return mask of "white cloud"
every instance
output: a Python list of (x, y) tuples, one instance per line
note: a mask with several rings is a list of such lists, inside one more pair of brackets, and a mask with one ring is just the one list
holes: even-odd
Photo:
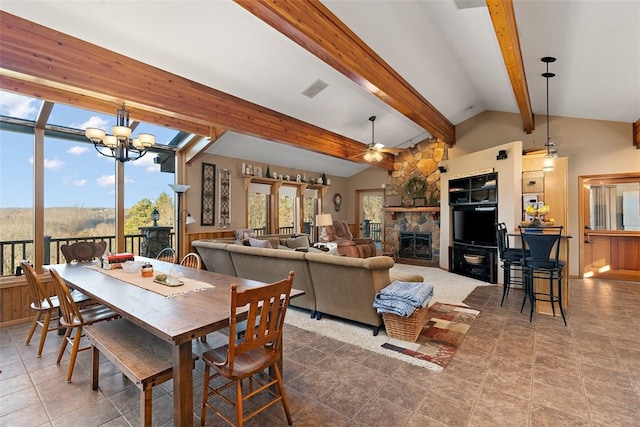
[(45, 159), (44, 162), (44, 168), (47, 169), (51, 170), (56, 171), (60, 170), (64, 163), (63, 161), (56, 158), (52, 158), (54, 159)]
[(114, 186), (115, 184), (115, 175), (103, 175), (98, 178), (97, 179), (96, 181), (98, 185), (103, 187), (110, 186)]
[[(56, 158), (52, 158), (54, 159), (45, 159), (44, 162), (44, 168), (49, 170), (56, 171), (60, 170), (64, 164), (64, 162), (63, 161)], [(33, 165), (33, 158), (32, 155), (29, 159), (29, 163)]]
[(70, 124), (70, 127), (80, 129), (85, 129), (89, 127), (97, 128), (106, 130), (109, 126), (109, 122), (97, 116), (91, 116), (88, 120), (82, 123), (74, 123)]
[(85, 186), (87, 181), (86, 179), (80, 179), (78, 180), (74, 180), (74, 185), (80, 187)]
[(154, 153), (148, 152), (141, 158), (130, 163), (137, 167), (144, 167), (146, 172), (152, 173), (156, 172), (160, 172), (160, 165), (154, 163), (154, 159), (157, 155)]
[(67, 153), (76, 155), (80, 155), (88, 151), (89, 149), (86, 147), (79, 146), (75, 146), (66, 151), (68, 152)]
[(20, 95), (7, 92), (0, 92), (0, 114), (1, 114), (13, 117), (26, 118), (37, 112), (37, 106), (38, 100), (30, 98)]

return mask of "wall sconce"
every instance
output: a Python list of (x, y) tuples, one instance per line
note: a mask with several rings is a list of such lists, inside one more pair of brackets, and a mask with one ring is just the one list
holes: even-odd
[(154, 208), (151, 214), (151, 218), (153, 221), (153, 227), (157, 227), (157, 221), (158, 221), (160, 217), (159, 210), (158, 212), (157, 208)]
[(446, 166), (442, 165), (439, 165), (438, 168), (441, 173), (446, 173), (447, 171)]
[(185, 218), (185, 225), (188, 225), (196, 222), (195, 220), (187, 210), (182, 210), (182, 212), (186, 212), (187, 214)]
[(508, 158), (506, 150), (499, 150), (498, 154), (496, 158), (496, 160), (503, 160)]

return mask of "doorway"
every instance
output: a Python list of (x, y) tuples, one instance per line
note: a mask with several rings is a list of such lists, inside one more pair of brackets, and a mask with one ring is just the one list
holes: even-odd
[(363, 238), (369, 238), (374, 241), (377, 249), (381, 249), (384, 231), (384, 216), (382, 210), (384, 198), (384, 190), (357, 190), (358, 195), (356, 208), (357, 216), (356, 220), (359, 225), (358, 237)]
[(630, 174), (616, 174), (585, 176), (579, 177), (579, 229), (582, 233), (580, 241), (580, 261), (582, 277), (640, 282), (640, 172)]

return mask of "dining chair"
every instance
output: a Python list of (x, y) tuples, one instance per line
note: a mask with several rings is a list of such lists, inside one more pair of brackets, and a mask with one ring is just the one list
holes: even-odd
[[(71, 296), (70, 290), (59, 274), (55, 269), (49, 268), (60, 304), (61, 313), (60, 326), (67, 328), (61, 345), (56, 363), (60, 364), (68, 342), (72, 344), (68, 371), (67, 376), (67, 382), (71, 382), (76, 359), (78, 352), (90, 349), (92, 346), (80, 347), (81, 339), (83, 335), (83, 327), (89, 325), (102, 321), (114, 319), (120, 316), (108, 307), (101, 305), (93, 305), (84, 309), (79, 309), (78, 306)], [(75, 329), (75, 334), (72, 338), (71, 334)]]
[(61, 246), (60, 249), (67, 263), (70, 263), (74, 261), (81, 262), (90, 261), (101, 257), (105, 252), (107, 243), (103, 240), (98, 242), (76, 242), (70, 245), (66, 244)]
[[(48, 332), (61, 329), (57, 322), (51, 323), (51, 320), (57, 320), (60, 306), (59, 301), (57, 296), (50, 296), (42, 282), (32, 266), (27, 261), (22, 261), (21, 266), (26, 278), (31, 302), (30, 307), (35, 313), (25, 344), (28, 346), (37, 326), (43, 327), (42, 328), (37, 357), (41, 356)], [(72, 299), (77, 303), (87, 301), (91, 298), (75, 290), (70, 293)]]
[(157, 260), (159, 260), (171, 263), (176, 263), (176, 253), (174, 249), (169, 247), (168, 247), (161, 250), (156, 257)]
[(499, 258), (502, 263), (503, 273), (503, 290), (501, 304), (502, 307), (505, 299), (508, 295), (512, 285), (523, 285), (522, 276), (518, 278), (514, 277), (513, 273), (520, 271), (522, 274), (522, 260), (523, 256), (522, 249), (516, 248), (510, 248), (507, 233), (506, 223), (495, 223), (496, 231), (496, 238)]
[[(228, 423), (240, 427), (248, 420), (278, 402), (282, 402), (288, 424), (292, 424), (290, 411), (279, 365), (282, 357), (282, 333), (286, 311), (288, 307), (294, 274), (291, 270), (287, 279), (260, 287), (248, 289), (238, 292), (236, 284), (232, 284), (229, 326), (229, 344), (205, 352), (202, 356), (205, 363), (202, 398), (201, 426), (206, 424), (207, 407)], [(217, 397), (235, 408), (235, 423), (211, 402)], [(251, 407), (262, 405), (245, 416), (243, 409), (245, 401), (260, 394), (260, 398)], [(239, 322), (244, 325), (245, 329), (239, 340), (236, 335)], [(245, 395), (242, 385), (243, 379), (249, 379), (249, 392)], [(235, 385), (235, 401), (230, 398), (231, 394), (227, 390)], [(246, 306), (249, 311), (238, 312), (238, 309)], [(219, 381), (220, 377), (225, 377), (229, 381)], [(265, 392), (271, 395), (271, 399), (265, 403), (268, 397)], [(211, 375), (212, 368), (216, 374)], [(260, 386), (254, 390), (255, 385)]]
[[(562, 305), (562, 281), (564, 262), (559, 260), (560, 246), (563, 226), (550, 226), (538, 228), (525, 227), (519, 226), (523, 249), (523, 266), (525, 278), (525, 297), (522, 304), (521, 311), (524, 307), (526, 300), (530, 300), (530, 323), (532, 320), (533, 312), (537, 301), (545, 301), (551, 303), (552, 313), (555, 318), (555, 306), (557, 302), (565, 325), (567, 325), (565, 314)], [(535, 282), (539, 280), (548, 281), (549, 290), (536, 289)], [(553, 284), (557, 282), (557, 293)]]
[(201, 268), (201, 260), (200, 256), (196, 253), (192, 252), (185, 255), (182, 260), (181, 259), (180, 265), (192, 268), (199, 269)]

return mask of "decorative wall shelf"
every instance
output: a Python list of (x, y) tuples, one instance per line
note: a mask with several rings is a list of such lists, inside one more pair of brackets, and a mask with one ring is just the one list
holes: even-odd
[(257, 183), (270, 185), (277, 190), (282, 185), (298, 187), (298, 193), (302, 194), (307, 188), (320, 190), (323, 197), (330, 186), (328, 185), (314, 184), (306, 182), (301, 182), (281, 179), (253, 176), (247, 175), (243, 175), (245, 192), (247, 191), (250, 183)]

